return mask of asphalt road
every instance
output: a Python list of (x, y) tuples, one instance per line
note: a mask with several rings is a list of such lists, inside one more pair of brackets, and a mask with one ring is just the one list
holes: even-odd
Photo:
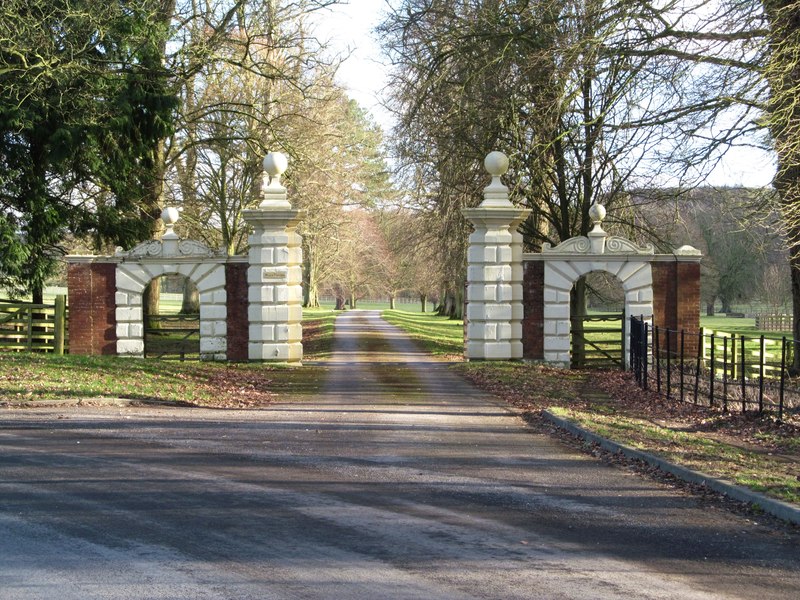
[(465, 383), (419, 352), (398, 332), (370, 313), (350, 312), (337, 321), (337, 348), (325, 393), (312, 403), (283, 402), (259, 411), (124, 408), (4, 410), (0, 413), (0, 599), (220, 599), (323, 598), (327, 599), (628, 598), (698, 599), (705, 598), (800, 598), (800, 542), (798, 535), (760, 525), (573, 451), (548, 436), (534, 432), (497, 401)]

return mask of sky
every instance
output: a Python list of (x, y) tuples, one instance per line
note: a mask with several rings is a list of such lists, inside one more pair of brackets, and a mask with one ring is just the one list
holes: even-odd
[(392, 116), (381, 107), (381, 93), (386, 85), (387, 68), (383, 62), (382, 50), (373, 33), (374, 28), (380, 24), (386, 6), (384, 0), (346, 0), (346, 3), (335, 5), (319, 14), (317, 24), (318, 36), (323, 39), (329, 39), (333, 49), (347, 58), (338, 70), (338, 79), (349, 91), (351, 97), (358, 101), (360, 105), (370, 111), (377, 122), (387, 131), (395, 124)]
[[(380, 106), (382, 93), (387, 84), (387, 67), (379, 44), (373, 32), (374, 28), (380, 23), (386, 10), (386, 0), (347, 0), (320, 13), (317, 20), (318, 35), (324, 39), (329, 39), (334, 50), (345, 55), (350, 54), (339, 69), (338, 80), (348, 89), (351, 97), (358, 101), (361, 106), (369, 110), (375, 120), (388, 133), (394, 123), (392, 115)], [(769, 155), (753, 149), (737, 148), (729, 151), (723, 160), (708, 177), (706, 184), (717, 186), (737, 186), (754, 187), (767, 186), (771, 183), (775, 170), (772, 159)]]

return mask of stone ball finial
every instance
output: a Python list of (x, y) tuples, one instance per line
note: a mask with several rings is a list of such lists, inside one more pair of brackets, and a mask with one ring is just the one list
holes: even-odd
[(484, 168), (494, 177), (499, 177), (503, 175), (508, 171), (509, 163), (508, 157), (503, 153), (499, 151), (493, 151), (487, 155), (484, 161)]
[(271, 179), (270, 185), (279, 185), (281, 176), (286, 170), (288, 166), (288, 159), (283, 153), (277, 152), (270, 152), (263, 158), (263, 168), (269, 175)]
[(176, 208), (172, 207), (167, 207), (161, 212), (161, 217), (167, 227), (173, 226), (179, 219), (179, 212)]
[(597, 224), (601, 223), (604, 219), (606, 215), (606, 211), (605, 207), (601, 204), (594, 202), (589, 210), (589, 216), (593, 223)]

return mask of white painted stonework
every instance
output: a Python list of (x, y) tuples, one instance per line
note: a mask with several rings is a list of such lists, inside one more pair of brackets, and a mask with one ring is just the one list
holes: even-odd
[(264, 160), (265, 178), (262, 190), (262, 200), (258, 209), (243, 211), (243, 218), (253, 228), (249, 240), (248, 295), (249, 335), (248, 356), (250, 360), (298, 363), (302, 360), (302, 238), (295, 230), (305, 215), (304, 211), (292, 209), (287, 197), (287, 189), (280, 184), (281, 176), (287, 166), (286, 158), (281, 153), (269, 153)]
[(484, 200), (478, 208), (462, 210), (463, 215), (472, 223), (474, 230), (469, 239), (467, 284), (466, 343), (466, 358), (470, 360), (509, 360), (522, 358), (522, 323), (523, 315), (522, 292), (522, 236), (516, 229), (531, 211), (514, 207), (508, 199), (508, 189), (499, 178), (508, 169), (508, 159), (502, 153), (494, 152), (487, 155), (484, 165), (493, 178), (492, 182), (484, 191)]
[(227, 315), (225, 283), (225, 264), (229, 261), (227, 257), (199, 242), (190, 240), (180, 240), (172, 230), (173, 219), (170, 223), (166, 209), (164, 214), (168, 230), (161, 240), (152, 240), (140, 244), (128, 252), (118, 251), (113, 259), (117, 262), (116, 273), (116, 312), (117, 354), (140, 357), (144, 354), (143, 293), (147, 285), (155, 278), (173, 274), (185, 276), (195, 284), (199, 292), (200, 308), (200, 355), (203, 360), (225, 360), (227, 356)]
[[(605, 212), (602, 206), (594, 205), (590, 213), (595, 223), (594, 228), (587, 237), (582, 236), (569, 239), (555, 247), (545, 244), (540, 254), (525, 254), (524, 261), (544, 261), (544, 361), (556, 365), (569, 367), (570, 363), (570, 292), (575, 282), (582, 276), (595, 271), (602, 271), (612, 274), (619, 280), (625, 293), (625, 316), (640, 315), (651, 320), (653, 312), (653, 282), (651, 264), (655, 254), (652, 245), (641, 247), (626, 239), (607, 235), (601, 225)], [(628, 323), (626, 318), (624, 325), (625, 329), (625, 341), (624, 358), (628, 360)]]

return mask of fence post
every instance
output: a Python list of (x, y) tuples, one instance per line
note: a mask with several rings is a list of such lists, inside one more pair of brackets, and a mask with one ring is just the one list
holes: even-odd
[(622, 350), (621, 355), (621, 368), (624, 372), (625, 368), (625, 350), (626, 337), (625, 333), (626, 329), (626, 314), (624, 308), (621, 317), (622, 328), (621, 335), (621, 346)]
[(763, 413), (764, 382), (764, 372), (765, 350), (765, 337), (762, 333), (760, 337), (759, 358), (759, 414)]
[(630, 368), (639, 384), (639, 379), (637, 366), (635, 360), (634, 346), (637, 332), (634, 317), (631, 316), (629, 326), (629, 359), (628, 357)]
[(727, 392), (728, 370), (728, 337), (724, 337), (723, 340), (723, 412), (727, 412)]
[(741, 369), (740, 376), (741, 383), (742, 403), (742, 412), (745, 413), (746, 411), (746, 378), (745, 371), (746, 367), (745, 358), (746, 353), (745, 350), (745, 339), (744, 335), (740, 335), (740, 340)]
[(709, 380), (709, 406), (713, 407), (714, 405), (715, 370), (715, 345), (716, 341), (715, 334), (712, 330), (710, 338), (710, 366), (709, 373), (710, 371)]
[(55, 297), (54, 308), (54, 354), (61, 356), (64, 354), (66, 323), (66, 295), (59, 295)]
[(654, 352), (656, 364), (656, 371), (657, 391), (660, 395), (661, 391), (661, 364), (660, 359), (661, 351), (660, 353), (659, 327), (655, 325), (654, 330)]
[(695, 371), (694, 375), (695, 379), (693, 401), (696, 405), (698, 401), (700, 370), (701, 366), (701, 357), (704, 352), (704, 329), (701, 327), (698, 333), (698, 345), (697, 349)]
[(24, 309), (27, 314), (26, 326), (27, 348), (28, 351), (32, 351), (33, 343), (33, 308), (29, 306)]

